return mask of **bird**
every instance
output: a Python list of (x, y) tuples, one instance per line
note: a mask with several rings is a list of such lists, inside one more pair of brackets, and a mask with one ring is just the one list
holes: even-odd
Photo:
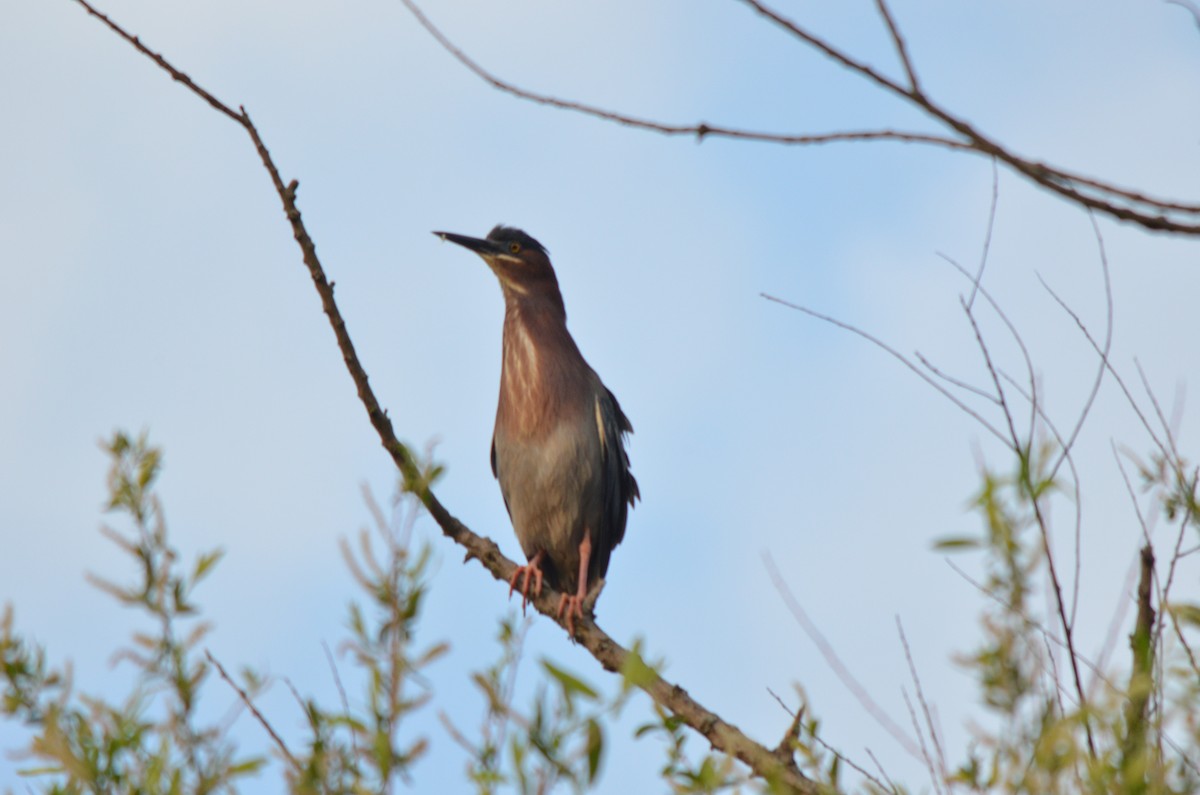
[(584, 358), (567, 328), (565, 306), (547, 249), (525, 231), (500, 224), (484, 238), (434, 231), (440, 239), (458, 244), (481, 257), (499, 281), (505, 304), (500, 385), (490, 458), (511, 522), (527, 561), (510, 577), (510, 599), (520, 578), (523, 610), (529, 598), (531, 582), (534, 594), (541, 594), (543, 581), (562, 593), (556, 616), (566, 621), (569, 636), (575, 637), (575, 618), (583, 619), (583, 604), (591, 588), (606, 576), (612, 551), (624, 538), (629, 510), (640, 497), (638, 483), (631, 472), (626, 442), (633, 429), (616, 398)]

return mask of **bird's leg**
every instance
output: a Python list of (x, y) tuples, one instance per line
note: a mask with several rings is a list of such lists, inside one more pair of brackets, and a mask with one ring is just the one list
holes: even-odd
[(535, 595), (541, 595), (543, 580), (543, 574), (540, 565), (544, 555), (544, 550), (538, 550), (526, 565), (517, 567), (510, 581), (510, 588), (509, 595), (510, 599), (518, 579), (523, 574), (524, 578), (521, 590), (522, 598), (522, 610), (524, 614), (529, 598), (529, 592), (531, 575), (535, 583), (534, 588)]
[(564, 609), (569, 635), (574, 636), (574, 621), (575, 617), (583, 618), (582, 604), (587, 593), (587, 576), (591, 550), (590, 534), (585, 533), (584, 538), (580, 545), (580, 561), (578, 583), (576, 594), (571, 596), (564, 593), (560, 600), (557, 615), (560, 619), (564, 616)]

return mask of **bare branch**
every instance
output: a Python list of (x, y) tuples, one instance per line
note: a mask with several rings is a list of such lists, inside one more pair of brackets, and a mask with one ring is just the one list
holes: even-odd
[(107, 16), (83, 0), (76, 0), (89, 14), (99, 19), (114, 32), (156, 63), (161, 68), (169, 73), (171, 77), (205, 100), (211, 106), (240, 124), (242, 120), (238, 113), (192, 81), (190, 77), (167, 62), (163, 56), (151, 50), (141, 43), (139, 37), (132, 35), (116, 24)]
[[(296, 204), (297, 181), (285, 185), (262, 139), (243, 107), (236, 111), (206, 91), (111, 20), (97, 11), (85, 0), (76, 0), (80, 5), (216, 109), (242, 126), (248, 133), (277, 192), (334, 334), (359, 398), (386, 451), (409, 483), (420, 483), (421, 474), (416, 457), (397, 439), (391, 421), (378, 403), (334, 299), (333, 283), (328, 281)], [(683, 688), (650, 671), (640, 689), (707, 739), (715, 749), (743, 761), (758, 776), (778, 783), (794, 792), (816, 794), (816, 785), (793, 768), (781, 762), (772, 751), (747, 737), (744, 733), (695, 701)], [(477, 560), (495, 579), (507, 585), (517, 565), (504, 556), (493, 541), (475, 534), (454, 517), (426, 486), (416, 495), (447, 536), (467, 550), (467, 558)], [(589, 616), (577, 621), (574, 637), (608, 672), (621, 672), (629, 657), (629, 652), (604, 632)], [(557, 617), (559, 594), (548, 588), (530, 601), (539, 612), (566, 627)]]
[(966, 144), (952, 138), (924, 133), (886, 129), (809, 134), (781, 134), (705, 123), (675, 124), (631, 115), (522, 88), (501, 78), (478, 63), (457, 46), (430, 20), (413, 0), (400, 0), (417, 20), (444, 49), (470, 71), (493, 87), (518, 98), (538, 104), (579, 113), (622, 125), (671, 136), (689, 136), (703, 141), (707, 136), (786, 145), (804, 145), (885, 140), (933, 145), (951, 149), (969, 149)]
[(918, 108), (954, 134), (949, 136), (918, 132), (887, 130), (854, 131), (804, 135), (771, 133), (700, 123), (685, 125), (665, 123), (523, 89), (483, 68), (456, 46), (427, 17), (413, 0), (400, 0), (416, 19), (450, 55), (494, 88), (535, 103), (588, 115), (605, 121), (664, 134), (694, 136), (699, 140), (712, 136), (779, 144), (807, 145), (849, 141), (889, 140), (929, 144), (949, 149), (974, 152), (1005, 163), (1021, 176), (1069, 201), (1150, 230), (1200, 236), (1200, 204), (1169, 201), (1084, 176), (1017, 155), (976, 130), (970, 124), (929, 100), (919, 89), (906, 49), (885, 6), (878, 3), (913, 86), (904, 86), (811, 33), (757, 0), (741, 0), (744, 4), (837, 63)]
[[(970, 150), (997, 158), (1031, 181), (1074, 202), (1103, 212), (1119, 219), (1133, 222), (1150, 229), (1194, 235), (1200, 233), (1200, 204), (1168, 201), (1069, 172), (1040, 162), (1019, 157), (980, 133), (967, 123), (935, 104), (922, 94), (911, 93), (902, 86), (864, 63), (853, 58), (774, 11), (758, 0), (740, 0), (794, 36), (839, 64), (893, 94), (913, 104), (964, 138)], [(1167, 216), (1171, 211), (1191, 216), (1187, 222), (1177, 222)], [(1117, 205), (1116, 199), (1142, 206), (1133, 208)], [(1097, 192), (1098, 197), (1085, 193), (1080, 187)]]

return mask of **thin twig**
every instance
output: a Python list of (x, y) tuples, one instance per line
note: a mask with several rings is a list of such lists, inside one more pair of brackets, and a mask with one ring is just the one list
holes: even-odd
[(811, 620), (787, 585), (769, 553), (763, 553), (763, 561), (774, 586), (796, 621), (817, 647), (831, 669), (878, 724), (887, 731), (909, 753), (918, 759), (922, 758), (920, 749), (907, 734), (878, 704), (852, 674), (822, 634)]
[(301, 765), (290, 751), (282, 739), (269, 722), (256, 707), (245, 690), (235, 683), (218, 660), (212, 655), (211, 651), (205, 650), (206, 659), (217, 669), (220, 676), (238, 695), (241, 700), (259, 723), (267, 732), (280, 751), (296, 771), (301, 771)]
[[(1081, 578), (1081, 548), (1080, 544), (1082, 521), (1082, 492), (1080, 476), (1073, 455), (1068, 452), (1064, 459), (1071, 474), (1073, 497), (1075, 508), (1075, 565), (1073, 583), (1073, 597), (1070, 614), (1070, 622), (1074, 627), (1078, 598), (1079, 583)], [(1056, 441), (1061, 449), (1068, 449), (1060, 431), (1041, 405), (1035, 404), (1035, 410), (1038, 417)], [(1012, 377), (1002, 373), (1004, 378), (1018, 394), (1032, 403), (1032, 399)], [(1048, 476), (1046, 480), (1051, 481), (1054, 479)]]
[(910, 93), (915, 96), (919, 96), (922, 92), (905, 42), (891, 13), (886, 4), (885, 0), (876, 0), (876, 6), (879, 13), (885, 23), (909, 82)]
[[(788, 731), (777, 748), (777, 753), (795, 754), (791, 740), (799, 740), (804, 714), (803, 706), (794, 713), (787, 706), (781, 697), (768, 688), (768, 692), (791, 717)], [(895, 794), (895, 786), (889, 787), (868, 771), (825, 741), (818, 735), (814, 733), (810, 735), (813, 741), (864, 777), (883, 790), (890, 790)]]
[[(349, 720), (351, 715), (349, 701), (334, 658), (332, 652), (327, 643), (322, 640), (322, 647), (325, 653), (336, 688), (339, 694), (340, 700), (342, 704), (344, 716)], [(360, 753), (357, 742), (357, 731), (350, 731), (352, 748), (357, 759)]]
[(1135, 357), (1134, 363), (1144, 390), (1149, 399), (1165, 435), (1166, 444), (1172, 460), (1180, 460), (1171, 426), (1150, 384), (1139, 359)]
[[(1097, 243), (1105, 294), (1105, 303), (1106, 315), (1104, 343), (1100, 350), (1100, 363), (1087, 398), (1058, 461), (1050, 468), (1050, 477), (1053, 478), (1064, 459), (1068, 456), (1078, 437), (1094, 403), (1101, 386), (1111, 350), (1113, 335), (1114, 304), (1109, 265), (1103, 237), (1094, 214), (1089, 213), (1089, 217)], [(1074, 312), (1069, 312), (1081, 327), (1083, 323)]]
[(930, 739), (936, 753), (938, 768), (943, 779), (948, 778), (948, 771), (945, 758), (939, 736), (931, 714), (929, 704), (924, 694), (919, 675), (912, 657), (911, 649), (898, 614), (894, 618), (912, 680), (915, 688), (918, 701), (921, 705)]
[(943, 787), (944, 783), (936, 768), (927, 748), (913, 704), (906, 689), (901, 688), (901, 692), (909, 713), (911, 722), (918, 738), (922, 755), (933, 784), (934, 790), (937, 795), (943, 795)]
[(998, 405), (999, 401), (993, 394), (946, 373), (933, 364), (917, 350), (913, 356), (934, 375), (954, 386)]
[[(952, 259), (942, 254), (941, 256), (965, 277), (972, 280), (972, 288), (975, 293), (982, 294), (989, 305), (1008, 330), (1022, 355), (1030, 385), (1029, 401), (1031, 406), (1030, 427), (1027, 436), (1031, 445), (1038, 404), (1037, 382), (1031, 355), (1020, 333), (996, 300), (982, 287), (977, 278), (971, 276), (964, 267)], [(972, 327), (990, 373), (992, 374), (998, 403), (1006, 418), (1013, 450), (1018, 452), (1021, 448), (1020, 439), (1015, 430), (1003, 389), (995, 377), (996, 373), (992, 367), (990, 358), (980, 330), (975, 320), (973, 308), (964, 298), (960, 302)]]
[(991, 162), (992, 168), (992, 188), (990, 205), (984, 240), (981, 251), (979, 267), (972, 280), (973, 282), (972, 291), (967, 303), (969, 308), (973, 306), (983, 275), (987, 262), (993, 235), (998, 204), (998, 166), (994, 157)]
[(881, 775), (886, 781), (888, 785), (887, 789), (889, 789), (894, 795), (898, 795), (899, 791), (893, 781), (869, 747), (864, 749), (865, 751), (875, 764)]
[[(1025, 625), (1037, 631), (1044, 636), (1047, 640), (1065, 650), (1067, 649), (1065, 642), (1052, 633), (1043, 624), (1012, 605), (996, 594), (988, 590), (984, 585), (973, 578), (948, 558), (943, 558), (947, 565), (963, 579), (987, 597), (1019, 617)], [(1105, 676), (1099, 666), (1085, 657), (1079, 656), (1080, 660), (1093, 674), (1115, 691), (1119, 690), (1117, 686)]]
[(857, 327), (811, 309), (766, 293), (759, 293), (762, 298), (803, 313), (850, 332), (867, 340), (896, 359), (989, 431), (1002, 443), (1011, 449), (1011, 444), (1004, 434), (994, 427), (977, 412), (932, 378), (906, 357), (879, 339)]
[(1157, 597), (1161, 608), (1154, 635), (1154, 641), (1156, 645), (1161, 641), (1163, 625), (1162, 613), (1169, 612), (1174, 620), (1174, 612), (1169, 610), (1170, 600), (1169, 595), (1173, 584), (1185, 534), (1193, 519), (1193, 507), (1190, 499), (1179, 523), (1179, 530), (1171, 559), (1168, 566), (1168, 572), (1166, 581)]
[[(1086, 698), (1079, 669), (1074, 642), (1073, 626), (1067, 614), (1060, 579), (1058, 575), (1050, 540), (1049, 526), (1032, 480), (1032, 466), (1022, 466), (1021, 471), (1041, 540), (1047, 563), (1047, 571), (1068, 652), (1068, 659), (1080, 704), (1086, 707)], [(1017, 434), (1001, 382), (973, 313), (963, 300), (963, 306), (974, 332), (984, 363), (992, 378), (1011, 437), (1012, 448), (1019, 451), (1024, 450), (1022, 455), (1033, 457), (1033, 441), (1031, 437), (1024, 446)], [(1089, 717), (1086, 708), (1081, 712), (1090, 756), (1096, 757), (1096, 748)], [(1016, 331), (1009, 325), (1023, 351), (1032, 376), (1032, 365)], [(1036, 401), (1036, 392), (1030, 395), (1031, 401)]]
[(794, 712), (788, 708), (781, 697), (769, 688), (766, 688), (768, 692), (791, 718), (783, 736), (775, 748), (775, 753), (782, 758), (792, 759), (795, 755), (796, 745), (801, 736), (804, 714), (804, 703)]
[(1112, 364), (1104, 349), (1095, 339), (1077, 314), (1049, 285), (1039, 274), (1037, 277), (1044, 288), (1059, 305), (1073, 320), (1093, 349), (1100, 357), (1102, 364), (1118, 385), (1125, 396), (1127, 401), (1156, 446), (1165, 456), (1168, 452), (1166, 447), (1154, 431), (1143, 411), (1120, 375)]

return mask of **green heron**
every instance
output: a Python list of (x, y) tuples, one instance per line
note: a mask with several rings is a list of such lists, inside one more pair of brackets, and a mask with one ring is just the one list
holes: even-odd
[(532, 581), (535, 594), (541, 592), (543, 579), (562, 593), (557, 612), (574, 635), (574, 617), (583, 617), (583, 602), (593, 584), (605, 576), (612, 550), (623, 540), (629, 508), (639, 496), (638, 484), (630, 471), (624, 436), (633, 430), (617, 401), (584, 359), (567, 328), (565, 307), (547, 251), (538, 241), (519, 229), (498, 225), (483, 239), (444, 232), (433, 233), (477, 253), (500, 281), (505, 304), (499, 398), (491, 450), (491, 464), (516, 534), (529, 563), (518, 568), (510, 582), (510, 597), (522, 577), (522, 606), (527, 602)]

